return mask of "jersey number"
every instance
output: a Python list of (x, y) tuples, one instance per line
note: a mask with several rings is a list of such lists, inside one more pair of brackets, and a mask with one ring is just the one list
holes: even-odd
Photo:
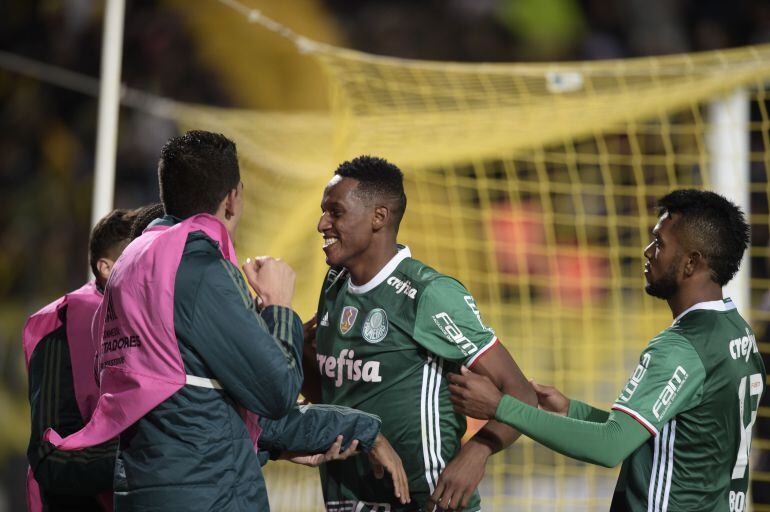
[[(759, 405), (759, 401), (763, 388), (762, 375), (758, 373), (748, 376), (748, 393), (746, 389), (747, 381), (746, 375), (741, 379), (738, 390), (739, 400), (739, 407), (740, 443), (738, 450), (736, 462), (732, 472), (732, 479), (742, 479), (745, 475), (746, 468), (748, 463), (751, 446), (751, 433), (757, 414), (757, 409)], [(747, 426), (743, 424), (745, 405), (747, 397), (751, 411), (750, 420)], [(756, 405), (754, 407), (752, 397), (757, 396)]]

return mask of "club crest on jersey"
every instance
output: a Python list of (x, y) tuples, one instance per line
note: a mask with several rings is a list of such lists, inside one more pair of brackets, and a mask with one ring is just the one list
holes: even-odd
[(352, 306), (345, 306), (340, 317), (339, 328), (341, 334), (346, 334), (354, 325), (358, 315), (358, 309)]
[(384, 339), (388, 331), (388, 320), (384, 309), (378, 308), (371, 311), (367, 316), (363, 325), (362, 332), (363, 338), (370, 343), (379, 343)]

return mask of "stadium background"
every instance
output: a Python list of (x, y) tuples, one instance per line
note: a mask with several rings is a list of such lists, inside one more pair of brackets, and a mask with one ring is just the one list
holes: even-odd
[[(157, 200), (155, 166), (160, 145), (177, 130), (198, 127), (221, 130), (238, 141), (250, 203), (238, 237), (242, 254), (269, 252), (288, 259), (299, 271), (297, 307), (304, 318), (311, 314), (323, 263), (314, 229), (321, 189), (337, 161), (366, 151), (386, 156), (405, 168), (410, 204), (402, 235), (417, 257), (461, 279), (476, 296), (487, 323), (494, 326), (527, 375), (601, 406), (613, 399), (647, 339), (670, 321), (665, 306), (642, 295), (640, 271), (655, 198), (675, 186), (710, 186), (709, 105), (741, 86), (750, 101), (749, 150), (753, 236), (750, 316), (764, 352), (768, 352), (768, 175), (770, 163), (766, 82), (770, 76), (770, 5), (760, 0), (727, 3), (718, 1), (460, 0), (431, 2), (310, 0), (244, 2), (321, 45), (294, 42), (252, 22), (232, 2), (127, 2), (122, 80), (133, 89), (148, 93), (121, 110), (115, 204), (127, 208)], [(19, 332), (26, 314), (80, 283), (85, 272), (96, 118), (93, 77), (98, 77), (102, 3), (86, 0), (32, 2), (12, 1), (0, 24), (0, 170), (0, 244), (0, 511), (21, 510), (28, 416)], [(559, 457), (525, 440), (492, 460), (482, 486), (487, 510), (604, 510), (618, 470), (597, 469)], [(267, 471), (274, 510), (319, 510), (316, 472), (278, 463)], [(754, 448), (755, 510), (770, 510), (769, 473), (770, 415), (762, 408)], [(751, 50), (623, 61), (592, 61), (704, 51), (755, 44)], [(520, 62), (515, 65), (432, 64), (379, 58), (375, 55), (446, 62)], [(11, 53), (82, 74), (74, 77), (52, 68), (41, 69), (10, 58)]]

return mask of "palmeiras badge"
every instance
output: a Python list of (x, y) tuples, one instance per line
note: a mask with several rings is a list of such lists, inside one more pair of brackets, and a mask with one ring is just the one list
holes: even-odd
[(358, 309), (352, 306), (344, 306), (340, 319), (339, 326), (340, 333), (344, 335), (345, 334), (350, 331), (355, 322), (358, 315)]
[(388, 321), (386, 313), (383, 309), (378, 308), (371, 311), (367, 316), (363, 325), (362, 331), (363, 337), (368, 343), (379, 343), (384, 339), (388, 331)]

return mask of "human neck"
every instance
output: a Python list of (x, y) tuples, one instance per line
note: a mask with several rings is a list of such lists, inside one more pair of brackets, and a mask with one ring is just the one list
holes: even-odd
[(713, 301), (722, 299), (722, 289), (720, 286), (709, 279), (707, 283), (695, 283), (691, 286), (686, 286), (682, 285), (678, 291), (670, 298), (667, 301), (672, 313), (672, 318), (677, 318), (680, 314), (696, 304), (703, 302)]
[(216, 212), (212, 215), (220, 220), (227, 230), (229, 235), (231, 239), (234, 239), (237, 225), (232, 215), (228, 216), (225, 204), (225, 200), (223, 200)]
[(350, 275), (352, 283), (357, 286), (365, 284), (375, 277), (382, 269), (399, 251), (394, 239), (391, 243), (383, 244), (383, 247), (376, 247), (373, 245), (372, 249), (359, 256), (356, 261), (346, 267)]

